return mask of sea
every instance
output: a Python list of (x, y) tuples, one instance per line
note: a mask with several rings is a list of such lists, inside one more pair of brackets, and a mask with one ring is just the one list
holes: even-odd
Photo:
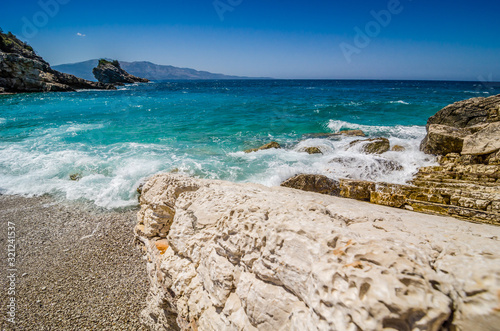
[[(407, 183), (421, 166), (436, 165), (436, 158), (419, 151), (420, 142), (424, 138), (427, 119), (448, 104), (473, 97), (486, 97), (500, 93), (500, 87), (486, 85), (480, 82), (312, 80), (216, 80), (210, 81), (170, 81), (127, 85), (114, 90), (82, 90), (75, 92), (18, 94), (0, 96), (0, 193), (30, 196), (49, 194), (68, 200), (87, 201), (97, 206), (112, 209), (137, 205), (137, 187), (148, 177), (160, 172), (175, 172), (200, 178), (219, 179), (242, 183), (249, 182), (273, 186), (299, 173), (324, 175), (334, 179), (347, 178), (396, 183)], [(351, 144), (353, 140), (386, 137), (392, 145), (404, 146), (403, 152), (389, 151), (379, 155), (362, 153), (363, 143)], [(320, 134), (355, 129), (363, 130), (367, 138)], [(258, 147), (272, 141), (278, 142), (283, 148), (244, 153), (246, 149)], [(307, 147), (318, 147), (323, 154), (309, 154), (302, 151)]]

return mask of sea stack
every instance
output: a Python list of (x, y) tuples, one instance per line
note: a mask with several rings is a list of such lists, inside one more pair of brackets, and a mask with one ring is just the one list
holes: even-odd
[(0, 31), (0, 93), (44, 92), (57, 91), (74, 91), (77, 89), (116, 89), (113, 85), (88, 81), (69, 74), (62, 73), (52, 69), (49, 64), (41, 57), (36, 54), (32, 47), (20, 40), (10, 32), (6, 34)]
[(109, 61), (104, 59), (100, 59), (98, 66), (94, 68), (92, 72), (97, 80), (102, 83), (113, 84), (118, 85), (122, 84), (139, 83), (145, 83), (150, 81), (144, 78), (137, 77), (130, 74), (121, 68), (120, 64), (117, 60)]

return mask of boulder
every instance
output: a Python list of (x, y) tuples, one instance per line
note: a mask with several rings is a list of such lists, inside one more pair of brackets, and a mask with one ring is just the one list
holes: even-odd
[(474, 98), (457, 102), (445, 107), (434, 115), (428, 119), (427, 126), (433, 124), (437, 124), (460, 128), (464, 128), (474, 126), (480, 124), (485, 124), (500, 121), (500, 95), (498, 95), (485, 98)]
[(288, 179), (281, 184), (281, 186), (286, 187), (312, 192), (336, 196), (339, 196), (340, 191), (338, 182), (334, 180), (322, 175), (304, 174), (300, 174)]
[(92, 70), (95, 77), (99, 82), (104, 83), (113, 84), (140, 83), (145, 83), (150, 81), (147, 79), (134, 76), (128, 73), (122, 69), (118, 61), (108, 61), (104, 59), (100, 59), (97, 67)]
[(463, 145), (462, 154), (481, 155), (490, 154), (500, 149), (500, 122), (495, 122), (489, 124), (481, 130), (464, 138)]
[(255, 152), (257, 151), (269, 149), (279, 149), (281, 148), (280, 144), (274, 141), (269, 143), (268, 143), (258, 148), (244, 150), (246, 151), (243, 152), (248, 153)]
[(473, 132), (467, 128), (460, 128), (444, 125), (436, 124), (432, 124), (428, 127), (426, 136), (422, 142), (420, 147), (423, 152), (427, 154), (444, 155), (451, 153), (460, 153), (462, 150), (465, 138)]
[(363, 143), (362, 151), (368, 154), (381, 154), (387, 152), (390, 148), (390, 143), (388, 139), (386, 138), (371, 138), (373, 139), (361, 140), (357, 140), (350, 143), (350, 147), (360, 143)]

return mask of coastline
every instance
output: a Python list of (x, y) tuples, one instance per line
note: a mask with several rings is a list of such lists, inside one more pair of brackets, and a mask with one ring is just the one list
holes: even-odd
[[(139, 321), (139, 315), (145, 304), (148, 285), (146, 268), (140, 252), (134, 245), (133, 227), (136, 221), (137, 208), (120, 211), (108, 211), (93, 209), (87, 205), (61, 201), (47, 195), (29, 198), (11, 195), (0, 195), (0, 210), (2, 230), (0, 236), (0, 243), (3, 248), (1, 275), (3, 290), (0, 295), (2, 321), (0, 325), (2, 330), (48, 330), (91, 329), (146, 330)], [(7, 303), (11, 296), (7, 292), (7, 247), (7, 222), (15, 223), (16, 249), (16, 292), (15, 325), (6, 321)]]

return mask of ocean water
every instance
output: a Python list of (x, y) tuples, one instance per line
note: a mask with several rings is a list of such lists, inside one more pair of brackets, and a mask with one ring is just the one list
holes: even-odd
[[(336, 178), (349, 178), (401, 183), (407, 182), (419, 167), (434, 164), (436, 159), (419, 151), (419, 145), (424, 136), (426, 120), (443, 107), (453, 102), (473, 97), (500, 94), (500, 88), (487, 87), (473, 82), (355, 81), (272, 80), (243, 81), (178, 81), (128, 85), (116, 91), (83, 90), (71, 93), (43, 93), (0, 96), (0, 193), (34, 195), (49, 193), (66, 199), (91, 201), (99, 206), (110, 208), (130, 206), (137, 203), (136, 187), (147, 177), (159, 172), (174, 171), (198, 177), (276, 185), (297, 173), (314, 173)], [(361, 129), (370, 137), (388, 137), (392, 145), (397, 144), (406, 148), (405, 152), (388, 152), (381, 155), (365, 155), (360, 150), (361, 144), (350, 147), (349, 143), (358, 138), (350, 137), (314, 138), (313, 133), (336, 132), (342, 129)], [(258, 147), (271, 141), (278, 141), (284, 148), (248, 153), (241, 152), (246, 149)], [(318, 146), (323, 155), (310, 155), (300, 150), (309, 146)], [(79, 181), (70, 180), (70, 174), (82, 174)]]

